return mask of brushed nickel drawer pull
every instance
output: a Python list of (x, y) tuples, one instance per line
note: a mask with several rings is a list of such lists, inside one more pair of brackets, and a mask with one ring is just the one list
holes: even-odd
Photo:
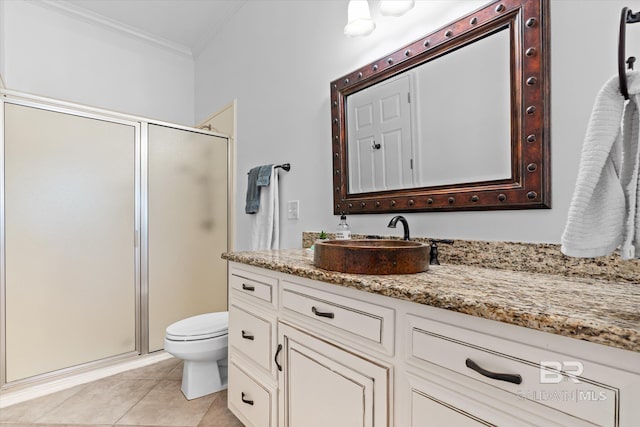
[(334, 317), (334, 313), (330, 312), (324, 312), (318, 311), (313, 305), (312, 310), (312, 311), (316, 316), (329, 318), (333, 319)]
[(471, 369), (486, 377), (497, 380), (504, 381), (516, 384), (522, 384), (522, 376), (515, 374), (511, 374), (497, 373), (483, 369), (471, 359), (467, 358), (465, 362), (466, 366)]

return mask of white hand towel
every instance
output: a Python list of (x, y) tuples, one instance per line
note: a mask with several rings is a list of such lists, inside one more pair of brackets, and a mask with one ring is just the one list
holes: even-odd
[(635, 240), (640, 237), (637, 230), (638, 209), (638, 178), (640, 166), (640, 151), (638, 133), (638, 127), (639, 123), (638, 116), (638, 95), (630, 95), (629, 101), (625, 107), (622, 126), (622, 150), (623, 148), (621, 182), (626, 202), (626, 217), (623, 232), (623, 239), (620, 249), (620, 254), (623, 259), (630, 259), (635, 257), (636, 249)]
[[(561, 239), (563, 253), (570, 256), (583, 257), (607, 256), (624, 243), (634, 241), (638, 191), (637, 181), (638, 173), (637, 132), (633, 142), (633, 122), (639, 120), (635, 100), (630, 101), (624, 116), (624, 135), (621, 131), (625, 101), (619, 90), (618, 76), (614, 76), (603, 87), (596, 98), (582, 150), (577, 181), (570, 207), (566, 226)], [(638, 94), (640, 79), (636, 77), (638, 72), (627, 73), (630, 94)], [(631, 256), (628, 244), (622, 254), (625, 259)]]
[(252, 224), (252, 250), (279, 249), (279, 205), (278, 182), (278, 170), (271, 166), (270, 182), (268, 186), (261, 187), (259, 209), (257, 213), (251, 216)]
[[(635, 206), (635, 222), (630, 226), (634, 227), (635, 232), (633, 238), (629, 243), (633, 248), (633, 253), (626, 254), (622, 253), (623, 258), (640, 258), (640, 211), (637, 210), (640, 209), (640, 94), (636, 93), (633, 97), (635, 103), (636, 109), (635, 111), (636, 117), (631, 135), (631, 144), (634, 144), (637, 150), (636, 177), (635, 194), (630, 194), (630, 197), (635, 196), (636, 203)], [(640, 76), (635, 80), (640, 84)]]

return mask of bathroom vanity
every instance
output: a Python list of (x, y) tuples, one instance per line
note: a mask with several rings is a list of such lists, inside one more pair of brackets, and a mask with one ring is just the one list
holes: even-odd
[(313, 266), (313, 254), (305, 250), (224, 253), (229, 262), (229, 372), (228, 405), (232, 412), (247, 426), (418, 426), (499, 425), (634, 426), (640, 418), (640, 288), (634, 284), (449, 264), (431, 267), (427, 272), (408, 275), (376, 276), (333, 273)]

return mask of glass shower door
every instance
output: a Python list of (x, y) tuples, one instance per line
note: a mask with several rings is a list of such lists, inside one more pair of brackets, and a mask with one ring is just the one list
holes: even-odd
[(187, 130), (151, 124), (148, 133), (148, 332), (149, 351), (161, 350), (164, 346), (165, 329), (172, 323), (185, 318), (203, 313), (227, 310), (226, 261), (219, 256), (227, 250), (228, 162), (228, 139)]
[(136, 334), (137, 253), (136, 244), (136, 146), (139, 136), (139, 124), (71, 114), (62, 110), (54, 111), (34, 106), (5, 103), (4, 163), (5, 185), (4, 198), (5, 228), (5, 301), (6, 381), (9, 382), (88, 362), (137, 351)]

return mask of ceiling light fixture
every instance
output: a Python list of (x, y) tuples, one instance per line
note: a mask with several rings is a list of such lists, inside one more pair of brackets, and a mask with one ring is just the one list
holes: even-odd
[(383, 0), (380, 5), (380, 13), (383, 15), (396, 16), (400, 16), (402, 15), (414, 7), (415, 3), (415, 0)]
[(348, 22), (344, 29), (344, 34), (350, 36), (365, 36), (370, 34), (376, 27), (375, 23), (371, 18), (368, 0), (350, 0), (348, 4)]

